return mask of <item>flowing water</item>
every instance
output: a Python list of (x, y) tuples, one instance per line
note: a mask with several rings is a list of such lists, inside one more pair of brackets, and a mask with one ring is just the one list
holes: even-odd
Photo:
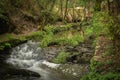
[[(51, 63), (47, 61), (42, 49), (39, 46), (39, 44), (41, 43), (37, 42), (27, 41), (29, 42), (20, 45), (16, 47), (11, 50), (11, 54), (9, 59), (7, 59), (7, 63), (13, 64), (15, 67), (19, 67), (20, 68), (30, 70), (38, 73), (42, 76), (40, 78), (34, 79), (32, 80), (78, 80), (80, 79), (75, 79), (74, 76), (69, 75), (65, 76), (65, 75), (58, 71), (57, 72), (57, 68), (61, 65), (59, 64), (57, 64)], [(26, 80), (27, 80), (29, 79), (24, 79)], [(23, 79), (19, 79), (22, 80), (23, 80)]]

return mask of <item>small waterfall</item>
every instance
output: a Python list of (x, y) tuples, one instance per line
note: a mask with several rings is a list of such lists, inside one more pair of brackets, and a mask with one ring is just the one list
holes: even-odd
[[(47, 66), (52, 68), (56, 68), (60, 65), (58, 64), (51, 63), (45, 60), (45, 58), (46, 58), (44, 53), (42, 49), (39, 47), (40, 43), (41, 42), (36, 42), (28, 41), (28, 42), (23, 44), (16, 47), (11, 50), (11, 54), (9, 59), (7, 59), (7, 63), (13, 64), (15, 66), (21, 68), (26, 69), (39, 73), (42, 77), (39, 79), (37, 80), (59, 80), (59, 78), (55, 75), (50, 73), (54, 73), (49, 69), (44, 67)], [(60, 80), (62, 80), (61, 78)]]
[(7, 61), (8, 63), (12, 63), (14, 65), (18, 67), (24, 68), (28, 68), (32, 67), (35, 63), (39, 61), (39, 64), (43, 59), (44, 61), (45, 56), (42, 52), (42, 50), (39, 46), (40, 43), (37, 42), (37, 43), (30, 41), (28, 42), (23, 44), (16, 47), (11, 50), (11, 53), (13, 54), (11, 54), (9, 59)]

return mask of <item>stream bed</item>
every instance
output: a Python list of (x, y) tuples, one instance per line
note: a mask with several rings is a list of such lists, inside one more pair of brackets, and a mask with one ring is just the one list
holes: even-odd
[(14, 77), (9, 77), (3, 79), (5, 80), (29, 80), (27, 79), (32, 80), (80, 80), (81, 74), (85, 74), (89, 72), (88, 71), (89, 65), (83, 65), (73, 64), (75, 65), (71, 64), (58, 64), (52, 63), (48, 61), (47, 60), (45, 55), (42, 49), (42, 48), (39, 47), (40, 43), (41, 42), (35, 42), (29, 41), (26, 43), (24, 43), (20, 45), (15, 47), (10, 51), (11, 53), (11, 54), (7, 60), (6, 59), (6, 63), (7, 63), (15, 67), (15, 68), (22, 69), (34, 72), (37, 74), (41, 75), (39, 76), (29, 76), (27, 77), (19, 75), (15, 75)]

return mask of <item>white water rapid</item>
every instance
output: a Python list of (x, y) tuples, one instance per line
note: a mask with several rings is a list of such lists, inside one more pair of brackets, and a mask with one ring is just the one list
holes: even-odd
[[(23, 79), (17, 78), (20, 80), (79, 80), (79, 78), (76, 78), (76, 77), (72, 75), (72, 76), (68, 74), (64, 73), (58, 69), (58, 68), (62, 65), (58, 64), (51, 63), (47, 61), (45, 53), (43, 49), (41, 48), (40, 47), (40, 42), (37, 42), (29, 41), (27, 42), (22, 44), (15, 47), (11, 50), (11, 54), (9, 58), (7, 59), (7, 63), (11, 64), (16, 67), (22, 69), (24, 69), (32, 71), (37, 73), (41, 75), (41, 77), (36, 79)], [(14, 79), (9, 79), (12, 80)]]
[(51, 63), (45, 60), (45, 56), (43, 52), (42, 54), (42, 50), (39, 46), (40, 44), (41, 43), (37, 42), (28, 41), (28, 42), (18, 46), (12, 49), (11, 52), (10, 58), (8, 59), (7, 60), (8, 63), (12, 64), (17, 67), (30, 70), (38, 73), (41, 75), (41, 78), (37, 80), (63, 80), (65, 79), (60, 79), (59, 74), (56, 72), (52, 70), (51, 69), (51, 68), (55, 68), (59, 67), (59, 64), (57, 64)]

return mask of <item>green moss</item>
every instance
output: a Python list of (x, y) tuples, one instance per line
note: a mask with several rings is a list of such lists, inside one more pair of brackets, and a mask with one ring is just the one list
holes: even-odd
[(53, 62), (56, 63), (66, 63), (67, 62), (66, 59), (69, 55), (70, 54), (63, 51), (59, 53), (57, 57), (53, 59)]

